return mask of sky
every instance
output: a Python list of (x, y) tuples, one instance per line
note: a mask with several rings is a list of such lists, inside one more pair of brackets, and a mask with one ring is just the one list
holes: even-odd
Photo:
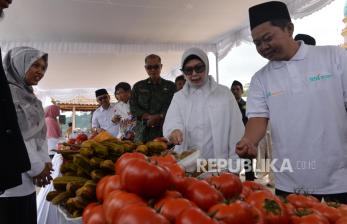
[[(313, 36), (316, 40), (317, 45), (339, 45), (343, 43), (344, 39), (341, 33), (345, 26), (343, 22), (344, 14), (344, 6), (345, 0), (335, 0), (330, 4), (318, 11), (301, 19), (293, 20), (294, 26), (294, 36), (299, 33), (304, 33)], [(239, 46), (232, 49), (226, 57), (219, 62), (219, 83), (224, 85), (230, 87), (234, 80), (238, 80), (245, 85), (245, 84), (249, 83), (254, 73), (267, 63), (267, 60), (263, 58), (257, 53), (253, 43), (244, 43)]]

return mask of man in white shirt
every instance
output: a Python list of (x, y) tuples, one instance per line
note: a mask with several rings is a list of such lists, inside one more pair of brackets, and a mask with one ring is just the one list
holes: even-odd
[(95, 91), (96, 97), (97, 102), (99, 103), (100, 107), (95, 110), (92, 117), (92, 128), (99, 132), (103, 130), (107, 131), (108, 132), (114, 136), (117, 137), (117, 136), (119, 132), (119, 126), (116, 124), (112, 122), (112, 119), (116, 109), (115, 110), (115, 105), (114, 103), (110, 103), (110, 97), (106, 89), (99, 89)]
[(244, 135), (236, 147), (237, 154), (241, 157), (256, 156), (256, 146), (265, 134), (268, 121), (270, 118), (273, 144), (273, 159), (277, 160), (274, 166), (276, 194), (284, 196), (290, 193), (300, 190), (304, 193), (309, 193), (326, 201), (332, 200), (347, 204), (347, 115), (346, 111), (347, 93), (347, 53), (342, 48), (330, 46), (313, 46), (307, 45), (302, 41), (295, 41), (292, 36), (295, 29), (285, 3), (272, 1), (254, 6), (249, 9), (250, 24), (253, 41), (259, 54), (270, 61), (252, 77), (248, 95), (247, 108), (247, 117), (249, 118)]

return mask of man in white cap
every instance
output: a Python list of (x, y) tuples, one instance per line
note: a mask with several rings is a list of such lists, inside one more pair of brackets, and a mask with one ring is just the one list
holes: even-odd
[(277, 160), (274, 164), (276, 194), (285, 196), (290, 193), (301, 191), (323, 199), (347, 203), (347, 115), (346, 111), (347, 93), (347, 54), (342, 48), (330, 46), (313, 46), (307, 45), (302, 41), (295, 41), (292, 36), (295, 29), (285, 3), (273, 1), (254, 6), (249, 9), (250, 24), (253, 41), (259, 54), (270, 61), (252, 77), (247, 102), (247, 117), (249, 118), (244, 135), (236, 147), (237, 154), (241, 157), (256, 156), (256, 146), (265, 133), (268, 121), (270, 118), (273, 144), (273, 158)]

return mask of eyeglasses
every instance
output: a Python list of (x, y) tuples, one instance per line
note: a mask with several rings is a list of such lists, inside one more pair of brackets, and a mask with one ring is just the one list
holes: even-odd
[(106, 95), (98, 97), (97, 96), (97, 100), (100, 101), (107, 99), (109, 97)]
[(180, 70), (186, 75), (189, 76), (193, 74), (193, 71), (197, 72), (195, 73), (200, 73), (205, 72), (206, 68), (207, 67), (203, 64), (197, 64), (196, 66), (192, 67), (185, 67)]
[(145, 65), (145, 68), (148, 70), (153, 70), (151, 69), (158, 70), (161, 66), (161, 64), (156, 64), (154, 65)]

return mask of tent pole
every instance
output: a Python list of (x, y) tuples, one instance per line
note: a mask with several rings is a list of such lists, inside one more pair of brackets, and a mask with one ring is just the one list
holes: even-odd
[(76, 111), (76, 107), (74, 104), (72, 112), (72, 129), (74, 130), (76, 127), (76, 117), (75, 119)]
[(218, 53), (215, 53), (216, 63), (216, 81), (219, 85), (219, 68), (218, 57)]

